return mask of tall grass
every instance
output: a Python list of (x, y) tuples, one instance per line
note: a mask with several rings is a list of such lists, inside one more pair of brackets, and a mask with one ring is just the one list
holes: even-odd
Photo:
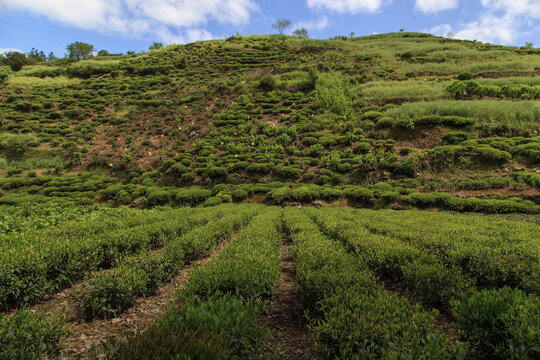
[(441, 98), (447, 94), (445, 89), (451, 82), (441, 82), (418, 80), (412, 80), (410, 81), (382, 81), (372, 82), (359, 86), (358, 90), (360, 95), (364, 98), (371, 99), (401, 99), (424, 100)]
[(0, 157), (0, 170), (5, 170), (9, 168), (15, 168), (24, 170), (37, 169), (49, 168), (53, 168), (64, 165), (65, 161), (58, 157), (48, 158), (43, 159), (33, 158), (26, 159), (18, 161), (8, 161), (6, 158)]
[(483, 85), (495, 85), (499, 86), (519, 84), (520, 85), (527, 85), (529, 86), (540, 85), (540, 76), (534, 76), (532, 77), (521, 77), (501, 78), (493, 79), (489, 78), (481, 79), (475, 79), (476, 82)]
[(484, 123), (495, 122), (509, 125), (532, 126), (538, 127), (540, 119), (540, 104), (531, 101), (483, 100), (460, 101), (454, 100), (439, 100), (430, 102), (422, 102), (406, 103), (398, 107), (387, 110), (384, 114), (397, 119), (416, 118), (429, 115), (452, 116), (472, 117)]
[(54, 78), (48, 77), (43, 78), (26, 76), (12, 76), (8, 78), (8, 84), (12, 86), (28, 87), (39, 86), (56, 86), (61, 87), (80, 83), (81, 80), (75, 78), (71, 79), (65, 76), (59, 76)]

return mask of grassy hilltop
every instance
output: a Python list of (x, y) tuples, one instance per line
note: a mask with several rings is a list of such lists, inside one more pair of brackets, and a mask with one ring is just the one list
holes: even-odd
[(540, 50), (447, 39), (419, 33), (394, 33), (364, 37), (320, 40), (280, 36), (248, 36), (170, 46), (138, 55), (102, 56), (73, 63), (60, 58), (45, 65), (27, 66), (17, 73), (1, 70), (7, 76), (0, 88), (0, 145), (1, 203), (73, 198), (81, 202), (108, 201), (117, 205), (212, 204), (253, 198), (270, 203), (325, 201), (343, 201), (362, 206), (389, 207), (436, 207), (467, 211), (539, 213), (540, 150), (540, 103)]

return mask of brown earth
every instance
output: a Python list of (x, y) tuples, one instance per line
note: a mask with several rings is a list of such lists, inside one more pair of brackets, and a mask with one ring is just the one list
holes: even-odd
[[(267, 302), (267, 313), (261, 319), (262, 323), (270, 329), (271, 335), (268, 346), (276, 350), (274, 355), (277, 359), (288, 360), (305, 360), (318, 359), (314, 351), (314, 342), (313, 335), (307, 327), (307, 322), (299, 305), (300, 304), (294, 283), (294, 264), (288, 248), (288, 238), (284, 236), (282, 239), (282, 258), (283, 264), (279, 289), (276, 296), (273, 300)], [(268, 354), (265, 354), (263, 358), (268, 358)]]

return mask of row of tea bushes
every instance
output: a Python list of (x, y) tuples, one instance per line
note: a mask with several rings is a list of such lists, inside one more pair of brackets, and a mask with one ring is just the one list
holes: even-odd
[(420, 216), (418, 212), (396, 212), (387, 210), (376, 212), (368, 210), (355, 210), (339, 215), (362, 226), (372, 232), (396, 239), (433, 254), (450, 268), (457, 267), (476, 281), (478, 288), (502, 287), (506, 285), (518, 288), (536, 295), (540, 294), (538, 279), (540, 275), (540, 245), (538, 241), (539, 233), (536, 224), (510, 222), (481, 216), (467, 216), (466, 222), (464, 215), (452, 215), (444, 213), (433, 213)]
[[(522, 213), (535, 214), (540, 212), (537, 195), (527, 194), (523, 196), (499, 195), (495, 194), (466, 198), (455, 196), (442, 192), (417, 192), (414, 188), (423, 188), (423, 191), (453, 189), (481, 189), (538, 187), (539, 175), (533, 172), (513, 172), (508, 176), (480, 176), (451, 180), (438, 180), (434, 178), (422, 181), (411, 179), (396, 180), (389, 183), (380, 183), (365, 186), (343, 185), (297, 184), (283, 182), (273, 182), (254, 184), (217, 184), (210, 188), (196, 186), (181, 188), (157, 186), (148, 177), (142, 185), (117, 183), (106, 187), (93, 195), (112, 206), (129, 205), (140, 207), (173, 206), (214, 206), (222, 203), (241, 202), (254, 197), (263, 196), (262, 200), (270, 204), (281, 205), (294, 202), (310, 203), (316, 200), (333, 201), (344, 199), (356, 206), (380, 208), (401, 206), (420, 208), (435, 208), (463, 212), (500, 213)], [(21, 183), (20, 187), (0, 198), (0, 202), (9, 202), (13, 200), (17, 204), (24, 204), (30, 202), (40, 202), (77, 201), (76, 193), (66, 192), (64, 198), (35, 195), (25, 195), (30, 188)], [(335, 173), (324, 171), (322, 176), (331, 180)], [(442, 154), (432, 155), (433, 158), (441, 158)], [(91, 205), (94, 200), (86, 199)]]
[(78, 311), (87, 319), (98, 317), (114, 317), (131, 306), (137, 298), (150, 294), (161, 284), (170, 280), (187, 263), (206, 255), (241, 227), (247, 223), (258, 209), (256, 206), (241, 205), (236, 207), (234, 212), (228, 213), (227, 208), (219, 207), (199, 216), (210, 222), (204, 226), (198, 227), (182, 235), (168, 239), (160, 251), (149, 252), (144, 250), (139, 254), (125, 259), (116, 267), (108, 271), (100, 271), (84, 282), (74, 295)]
[[(452, 314), (463, 330), (462, 336), (472, 353), (484, 358), (492, 357), (514, 359), (534, 358), (540, 354), (538, 350), (540, 329), (538, 306), (540, 302), (534, 284), (538, 282), (538, 236), (522, 240), (522, 244), (514, 242), (512, 249), (508, 249), (508, 238), (493, 239), (494, 229), (488, 229), (489, 237), (480, 236), (471, 240), (471, 224), (467, 234), (456, 233), (442, 221), (436, 222), (438, 230), (442, 228), (452, 237), (434, 237), (435, 231), (432, 223), (412, 212), (405, 214), (405, 220), (410, 219), (421, 225), (417, 228), (408, 221), (399, 221), (400, 213), (391, 221), (387, 214), (373, 216), (352, 210), (339, 211), (304, 209), (308, 214), (315, 218), (321, 228), (331, 236), (339, 239), (358, 256), (361, 262), (375, 271), (382, 278), (401, 285), (425, 303)], [(407, 238), (398, 238), (377, 234), (379, 225), (386, 232), (392, 228), (404, 234), (413, 229)], [(534, 225), (525, 223), (524, 228), (534, 232)], [(514, 288), (518, 286), (533, 294)], [(525, 234), (512, 232), (518, 237)], [(428, 233), (425, 226), (432, 228)], [(401, 226), (395, 226), (397, 220)], [(440, 215), (447, 218), (451, 215)]]
[(169, 358), (240, 359), (250, 359), (262, 352), (269, 337), (269, 331), (258, 323), (259, 317), (265, 309), (264, 299), (271, 297), (276, 291), (281, 267), (280, 254), (280, 240), (281, 210), (277, 208), (267, 208), (259, 215), (254, 217), (248, 226), (243, 230), (238, 235), (226, 249), (216, 255), (205, 267), (197, 269), (192, 275), (186, 289), (178, 294), (181, 304), (171, 310), (143, 333), (131, 337), (125, 342), (112, 344), (104, 349), (109, 359)]
[[(97, 232), (81, 236), (75, 231), (69, 236), (54, 236), (55, 230), (51, 231), (51, 237), (30, 239), (15, 246), (3, 246), (0, 257), (2, 266), (0, 270), (0, 306), (6, 309), (32, 302), (44, 295), (66, 287), (81, 279), (91, 271), (115, 266), (117, 262), (128, 254), (160, 246), (191, 228), (211, 219), (199, 210), (181, 209), (171, 211), (165, 215), (164, 219), (126, 228), (120, 225), (118, 230), (103, 232), (104, 228), (99, 226)], [(124, 219), (121, 218), (112, 223), (120, 224)]]
[(408, 358), (452, 359), (458, 354), (463, 359), (463, 350), (450, 348), (446, 339), (435, 330), (434, 323), (436, 313), (424, 312), (419, 305), (384, 290), (362, 260), (348, 253), (340, 242), (329, 239), (320, 232), (317, 226), (303, 211), (287, 208), (284, 215), (285, 225), (292, 239), (291, 250), (296, 263), (296, 274), (299, 290), (304, 306), (311, 311), (311, 326), (318, 339), (318, 349), (325, 358), (354, 358), (360, 356), (367, 359), (386, 358)]

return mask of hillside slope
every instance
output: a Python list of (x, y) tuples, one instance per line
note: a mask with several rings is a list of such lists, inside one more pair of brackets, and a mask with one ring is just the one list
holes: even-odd
[(40, 66), (28, 66), (16, 74), (0, 68), (9, 75), (0, 88), (0, 203), (75, 199), (80, 203), (101, 202), (131, 206), (215, 204), (248, 199), (277, 203), (324, 201), (374, 207), (433, 207), (460, 211), (540, 213), (540, 157), (540, 51), (447, 39), (419, 33), (398, 33), (348, 39), (317, 40), (280, 36), (249, 36), (171, 46), (139, 55), (100, 57), (74, 63), (60, 61)]

